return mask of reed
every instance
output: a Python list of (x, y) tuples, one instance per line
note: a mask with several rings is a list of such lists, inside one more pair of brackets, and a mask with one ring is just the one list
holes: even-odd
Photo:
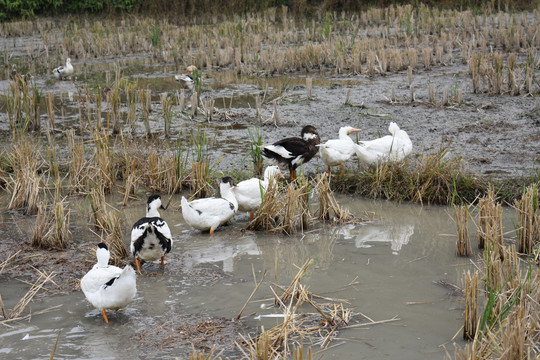
[(19, 209), (26, 215), (32, 215), (36, 213), (38, 209), (39, 198), (42, 185), (42, 179), (38, 174), (38, 170), (41, 166), (39, 162), (39, 148), (33, 145), (30, 140), (26, 136), (22, 136), (14, 140), (11, 150), (7, 155), (7, 161), (13, 172), (9, 176), (7, 183), (8, 190), (11, 192), (11, 196), (8, 209)]
[(280, 213), (282, 206), (279, 188), (279, 184), (273, 178), (269, 183), (260, 205), (256, 212), (256, 216), (250, 221), (246, 227), (247, 230), (252, 230), (275, 231), (280, 227)]
[(539, 203), (539, 193), (537, 184), (532, 184), (524, 190), (521, 201), (515, 201), (515, 205), (518, 215), (518, 252), (526, 254), (532, 254), (534, 248), (540, 241), (540, 226)]
[(66, 248), (69, 242), (69, 236), (70, 212), (67, 204), (66, 197), (60, 199), (58, 194), (50, 206), (46, 203), (42, 201), (38, 206), (37, 216), (31, 243), (33, 247), (51, 250), (61, 250)]
[(465, 286), (465, 306), (464, 315), (463, 338), (466, 340), (473, 340), (475, 337), (478, 324), (478, 314), (479, 310), (478, 297), (478, 284), (479, 280), (477, 272), (471, 274), (469, 270), (464, 276)]
[(96, 172), (94, 178), (94, 180), (103, 191), (107, 194), (111, 193), (115, 184), (115, 177), (113, 163), (113, 156), (110, 145), (110, 138), (106, 128), (100, 130), (94, 127), (92, 130), (92, 138), (95, 149), (93, 160)]
[[(246, 358), (255, 359), (281, 359), (290, 358), (303, 359), (303, 346), (292, 348), (293, 343), (302, 344), (303, 340), (308, 339), (315, 341), (315, 337), (322, 348), (327, 348), (335, 338), (339, 329), (349, 327), (354, 317), (352, 311), (345, 306), (348, 300), (326, 298), (310, 292), (301, 282), (310, 267), (313, 263), (313, 259), (307, 259), (292, 280), (288, 287), (276, 285), (276, 289), (273, 288), (275, 305), (283, 311), (283, 322), (267, 330), (263, 330), (260, 334), (254, 337), (243, 338), (243, 343), (238, 345)], [(307, 358), (311, 358), (311, 352), (308, 348)], [(319, 298), (328, 302), (324, 303), (318, 302)], [(276, 293), (281, 291), (281, 297)]]
[(173, 98), (166, 93), (161, 93), (160, 96), (163, 114), (164, 122), (164, 132), (166, 137), (170, 137), (170, 133), (171, 119), (173, 114), (172, 111)]
[(497, 202), (494, 187), (490, 185), (486, 195), (478, 201), (477, 239), (478, 249), (491, 248), (497, 253), (499, 253), (500, 248), (503, 244), (502, 211), (502, 205)]
[(456, 251), (456, 255), (461, 256), (470, 256), (472, 252), (468, 230), (469, 210), (467, 206), (460, 206), (454, 205), (454, 209), (456, 214), (455, 221), (457, 229)]
[(26, 316), (22, 316), (22, 314), (26, 308), (32, 301), (39, 291), (45, 288), (44, 285), (48, 283), (54, 283), (53, 279), (56, 274), (52, 272), (48, 274), (44, 272), (38, 271), (39, 277), (31, 286), (31, 287), (27, 292), (15, 305), (9, 313), (6, 313), (0, 298), (0, 305), (2, 305), (2, 309), (4, 314), (4, 320), (0, 321), (0, 324), (6, 325), (10, 322), (25, 320), (32, 318), (32, 313)]
[(303, 212), (306, 210), (300, 205), (300, 198), (305, 195), (306, 188), (303, 182), (301, 184), (295, 181), (288, 184), (285, 195), (282, 213), (282, 230), (285, 234), (290, 235), (296, 233), (298, 226), (302, 227)]
[(77, 140), (75, 137), (75, 130), (72, 129), (66, 132), (67, 136), (69, 155), (69, 160), (70, 164), (68, 174), (69, 172), (69, 182), (73, 192), (86, 194), (90, 191), (92, 180), (92, 176), (91, 165), (85, 158), (84, 144), (82, 140)]
[(310, 99), (312, 98), (312, 88), (313, 78), (311, 77), (306, 77), (306, 82), (307, 98)]
[(350, 221), (354, 218), (352, 214), (346, 210), (340, 207), (330, 187), (330, 181), (327, 173), (317, 174), (314, 187), (318, 197), (319, 208), (318, 209), (318, 219), (322, 221), (327, 221), (332, 220), (333, 223), (341, 223)]
[(146, 130), (146, 135), (149, 139), (152, 135), (152, 134), (149, 122), (149, 115), (151, 111), (151, 91), (143, 88), (139, 90), (139, 98), (141, 109), (143, 122)]
[(262, 137), (260, 133), (260, 128), (256, 127), (254, 131), (248, 127), (248, 131), (250, 140), (250, 149), (248, 154), (251, 158), (253, 167), (253, 177), (259, 177), (263, 175), (263, 165), (264, 167), (263, 161), (264, 159), (262, 155), (262, 149), (263, 141)]
[(94, 227), (100, 232), (101, 240), (106, 243), (111, 253), (111, 263), (117, 265), (125, 263), (124, 259), (130, 256), (130, 252), (126, 244), (125, 244), (119, 217), (119, 211), (108, 204), (105, 198), (105, 194), (102, 188), (98, 187), (94, 187), (89, 194), (90, 207), (94, 222)]
[(211, 168), (210, 167), (210, 158), (208, 150), (209, 148), (209, 140), (205, 129), (198, 128), (197, 132), (191, 134), (191, 140), (190, 138), (193, 159), (191, 164), (192, 168), (190, 177), (191, 181), (192, 197), (197, 197), (202, 198), (210, 196), (212, 192), (212, 188), (209, 182)]

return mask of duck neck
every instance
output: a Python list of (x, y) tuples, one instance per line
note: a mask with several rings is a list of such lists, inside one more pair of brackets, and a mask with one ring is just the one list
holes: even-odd
[(110, 252), (108, 250), (99, 248), (96, 252), (97, 262), (97, 267), (104, 268), (108, 267), (109, 260), (110, 256)]
[(160, 215), (157, 209), (155, 208), (150, 208), (148, 209), (147, 210), (146, 217), (160, 217)]
[(222, 197), (230, 202), (234, 205), (235, 211), (238, 209), (238, 203), (234, 194), (232, 190), (230, 188), (223, 191), (222, 192)]

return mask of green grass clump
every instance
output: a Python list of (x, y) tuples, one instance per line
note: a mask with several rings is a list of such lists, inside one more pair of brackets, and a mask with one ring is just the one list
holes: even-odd
[(485, 192), (486, 186), (484, 182), (466, 171), (460, 158), (450, 158), (447, 154), (447, 147), (442, 147), (437, 153), (425, 155), (416, 160), (411, 158), (398, 162), (386, 162), (374, 167), (370, 167), (359, 172), (337, 177), (333, 182), (333, 190), (342, 192), (357, 193), (369, 198), (379, 198), (400, 201), (410, 201), (425, 204), (446, 204), (469, 203), (474, 201), (478, 195)]

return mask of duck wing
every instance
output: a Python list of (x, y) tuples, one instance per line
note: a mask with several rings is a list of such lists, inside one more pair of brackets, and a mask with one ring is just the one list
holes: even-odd
[(155, 235), (159, 241), (161, 247), (165, 253), (170, 252), (172, 245), (172, 237), (170, 229), (167, 223), (160, 217), (145, 217), (140, 219), (133, 225), (131, 235), (131, 250), (134, 255), (142, 249), (146, 238), (151, 234)]

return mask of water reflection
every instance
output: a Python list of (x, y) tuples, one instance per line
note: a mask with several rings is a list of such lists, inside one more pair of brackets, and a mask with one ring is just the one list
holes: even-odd
[(369, 223), (363, 224), (349, 224), (339, 227), (336, 231), (346, 239), (354, 239), (355, 246), (358, 248), (368, 248), (373, 246), (373, 243), (390, 243), (392, 254), (397, 255), (404, 245), (408, 244), (411, 237), (414, 233), (414, 224), (391, 224)]
[(189, 253), (184, 254), (182, 264), (187, 269), (192, 269), (201, 264), (212, 264), (221, 263), (221, 269), (227, 273), (232, 273), (235, 269), (235, 259), (242, 255), (260, 255), (261, 251), (255, 242), (253, 237), (241, 237), (232, 242), (227, 241), (226, 239), (216, 237), (211, 240), (195, 248), (190, 249)]

